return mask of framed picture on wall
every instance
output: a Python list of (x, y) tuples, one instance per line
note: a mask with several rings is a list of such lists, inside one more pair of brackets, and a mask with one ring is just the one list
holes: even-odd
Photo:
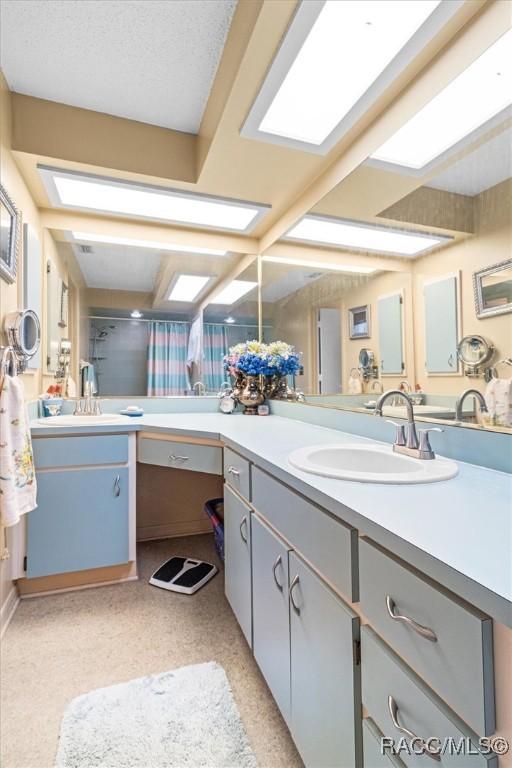
[(21, 239), (21, 214), (17, 209), (3, 186), (0, 184), (0, 275), (6, 282), (11, 283), (15, 281), (16, 277), (17, 262)]
[(473, 273), (473, 279), (476, 315), (479, 319), (512, 312), (512, 258)]
[(349, 317), (349, 338), (353, 339), (370, 338), (370, 304), (348, 309)]

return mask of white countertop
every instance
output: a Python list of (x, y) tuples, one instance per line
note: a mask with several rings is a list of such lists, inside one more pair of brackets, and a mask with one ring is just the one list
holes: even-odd
[(32, 424), (34, 436), (90, 432), (103, 433), (126, 431), (162, 431), (197, 437), (219, 438), (249, 456), (252, 460), (365, 534), (379, 541), (409, 562), (505, 623), (512, 624), (512, 475), (458, 461), (459, 473), (454, 479), (430, 484), (404, 485), (368, 484), (322, 477), (298, 470), (289, 464), (288, 456), (293, 449), (321, 443), (372, 443), (369, 439), (279, 416), (253, 417), (215, 413), (180, 413), (176, 414), (149, 414), (136, 418), (127, 417), (117, 423), (98, 427), (46, 427), (36, 420)]

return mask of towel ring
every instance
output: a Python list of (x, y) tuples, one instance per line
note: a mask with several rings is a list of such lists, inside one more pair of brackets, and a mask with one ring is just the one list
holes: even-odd
[(10, 346), (6, 346), (4, 347), (0, 347), (0, 392), (2, 391), (6, 375), (16, 376), (18, 372), (18, 361), (14, 349)]
[[(493, 366), (491, 370), (492, 372), (492, 378), (499, 378), (496, 370), (498, 366), (502, 364), (505, 365), (512, 367), (512, 358), (508, 357), (509, 358), (504, 358), (500, 360)], [(511, 377), (512, 379), (512, 374)]]

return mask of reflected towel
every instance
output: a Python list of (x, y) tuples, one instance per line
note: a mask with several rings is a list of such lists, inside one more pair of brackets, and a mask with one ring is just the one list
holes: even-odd
[(512, 379), (495, 379), (494, 394), (494, 425), (506, 427), (512, 426)]
[(193, 364), (199, 365), (201, 361), (201, 343), (202, 327), (201, 318), (199, 317), (194, 320), (191, 326), (189, 335), (187, 357), (187, 365), (190, 369)]
[(348, 382), (348, 390), (349, 394), (361, 394), (363, 391), (362, 381), (360, 377), (350, 376)]
[(487, 384), (485, 392), (484, 397), (488, 411), (488, 413), (484, 415), (484, 419), (489, 425), (493, 425), (496, 414), (496, 384), (498, 380), (493, 377)]
[(12, 526), (18, 523), (21, 515), (31, 511), (37, 507), (36, 496), (36, 480), (28, 415), (24, 397), (23, 384), (20, 378), (6, 376), (0, 398), (0, 522), (2, 526)]

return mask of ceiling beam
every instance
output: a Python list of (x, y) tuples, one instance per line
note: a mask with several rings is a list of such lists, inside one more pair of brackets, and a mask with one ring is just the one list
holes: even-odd
[(263, 257), (263, 265), (265, 265), (265, 256), (272, 256), (282, 258), (290, 261), (290, 265), (293, 266), (293, 260), (305, 260), (312, 263), (325, 264), (332, 263), (334, 267), (341, 265), (370, 267), (379, 270), (398, 272), (408, 272), (411, 267), (411, 259), (383, 256), (368, 252), (350, 251), (341, 249), (294, 243), (287, 241), (281, 241), (271, 246), (265, 253)]
[(40, 209), (42, 226), (52, 230), (79, 231), (97, 235), (117, 236), (165, 243), (225, 250), (229, 252), (258, 254), (258, 240), (241, 235), (202, 230), (190, 230), (142, 220), (115, 218), (55, 208), (55, 209)]
[(218, 294), (234, 280), (238, 278), (255, 260), (257, 256), (251, 254), (240, 257), (240, 259), (227, 275), (223, 276), (205, 296), (197, 308), (199, 313), (203, 312), (206, 308)]
[(120, 171), (185, 182), (196, 182), (196, 160), (198, 140), (196, 135), (168, 129), (140, 122), (16, 93), (12, 93), (12, 149), (16, 151)]

